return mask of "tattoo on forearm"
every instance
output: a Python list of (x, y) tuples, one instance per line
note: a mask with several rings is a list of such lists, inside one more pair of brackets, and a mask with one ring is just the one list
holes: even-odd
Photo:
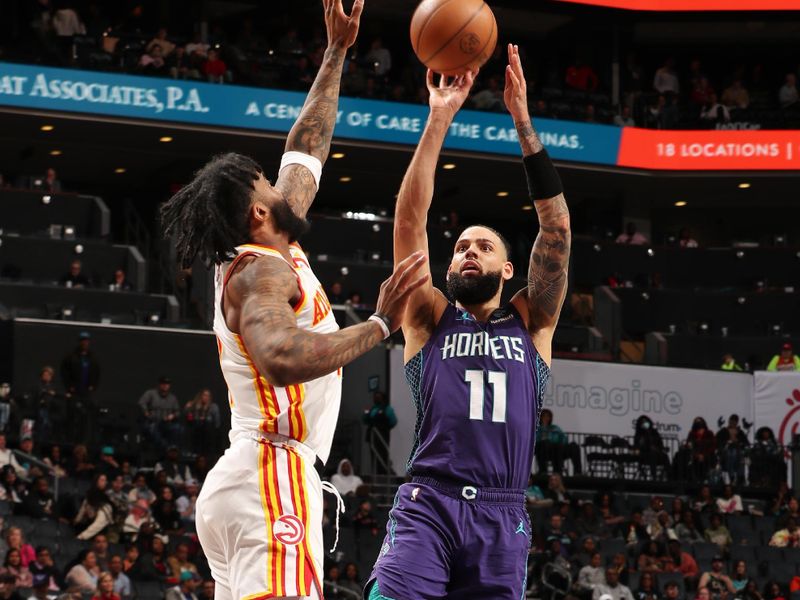
[[(340, 48), (329, 48), (319, 72), (310, 90), (300, 115), (288, 135), (285, 150), (302, 152), (313, 156), (324, 163), (327, 159), (336, 122), (341, 78), (345, 54), (345, 50)], [(317, 190), (313, 178), (304, 167), (295, 166), (293, 172), (278, 179), (277, 186), (296, 214), (304, 217), (313, 202)]]
[(297, 327), (296, 316), (289, 303), (297, 286), (295, 276), (280, 260), (268, 258), (258, 259), (231, 279), (230, 289), (232, 294), (242, 299), (239, 329), (254, 363), (275, 386), (309, 381), (332, 372), (362, 355), (383, 340), (383, 331), (372, 321), (329, 334), (316, 334)]
[(524, 156), (526, 156), (540, 152), (544, 147), (535, 130), (530, 120), (525, 121), (516, 121), (515, 124), (517, 131), (519, 140)]
[(536, 329), (555, 324), (566, 295), (567, 285), (567, 272), (570, 252), (571, 238), (568, 209), (564, 196), (560, 195), (552, 199), (535, 201), (535, 205), (539, 218), (540, 230), (533, 247), (529, 264), (528, 285), (528, 300), (532, 327)]

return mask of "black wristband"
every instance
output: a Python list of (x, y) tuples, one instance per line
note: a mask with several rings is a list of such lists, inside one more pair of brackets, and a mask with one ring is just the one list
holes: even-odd
[(528, 183), (529, 195), (531, 200), (538, 200), (552, 198), (564, 192), (560, 177), (549, 156), (545, 148), (539, 152), (531, 155), (525, 156), (523, 160)]
[(392, 324), (389, 318), (378, 312), (372, 314), (369, 319), (373, 319), (375, 318), (380, 320), (385, 326), (384, 332), (387, 338), (391, 335), (392, 329)]

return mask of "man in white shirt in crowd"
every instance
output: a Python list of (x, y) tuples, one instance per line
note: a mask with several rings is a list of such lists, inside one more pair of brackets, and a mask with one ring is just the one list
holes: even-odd
[(626, 586), (619, 582), (619, 574), (614, 568), (607, 568), (605, 573), (606, 583), (594, 586), (593, 596), (593, 600), (625, 600), (634, 600), (631, 590)]
[(666, 59), (664, 65), (657, 70), (654, 77), (654, 81), (653, 85), (654, 89), (660, 93), (671, 93), (678, 94), (680, 90), (680, 84), (675, 69), (675, 61), (672, 57)]

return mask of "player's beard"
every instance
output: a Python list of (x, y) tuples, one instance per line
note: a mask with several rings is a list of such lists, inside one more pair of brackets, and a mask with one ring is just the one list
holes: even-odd
[(502, 275), (501, 271), (496, 271), (474, 276), (466, 277), (454, 272), (450, 272), (447, 279), (447, 291), (451, 298), (452, 298), (463, 306), (472, 306), (485, 303), (492, 299), (499, 291), (502, 279)]
[(281, 199), (270, 205), (270, 211), (275, 226), (279, 231), (284, 232), (288, 235), (290, 243), (294, 242), (309, 230), (310, 224), (307, 220), (296, 215), (285, 198)]

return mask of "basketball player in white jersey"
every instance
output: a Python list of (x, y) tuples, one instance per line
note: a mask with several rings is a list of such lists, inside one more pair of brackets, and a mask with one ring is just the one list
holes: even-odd
[(317, 191), (322, 165), (328, 154), (336, 117), (341, 74), (346, 50), (355, 41), (364, 0), (355, 0), (351, 16), (345, 15), (341, 0), (323, 0), (329, 45), (323, 63), (296, 124), (289, 134), (278, 178), (274, 186), (265, 179), (261, 167), (250, 158), (231, 153), (214, 158), (161, 209), (165, 233), (175, 236), (178, 255), (187, 268), (198, 258), (216, 264), (215, 331), (231, 409), (231, 446), (207, 477), (197, 503), (196, 529), (216, 582), (215, 599), (322, 598), (322, 485), (314, 466), (316, 458), (327, 461), (339, 410), (341, 391), (341, 367), (371, 349), (399, 327), (410, 294), (428, 279), (417, 272), (426, 263), (422, 252), (408, 257), (381, 287), (376, 314), (364, 323), (339, 331), (324, 291), (296, 240), (309, 227), (304, 217)]

